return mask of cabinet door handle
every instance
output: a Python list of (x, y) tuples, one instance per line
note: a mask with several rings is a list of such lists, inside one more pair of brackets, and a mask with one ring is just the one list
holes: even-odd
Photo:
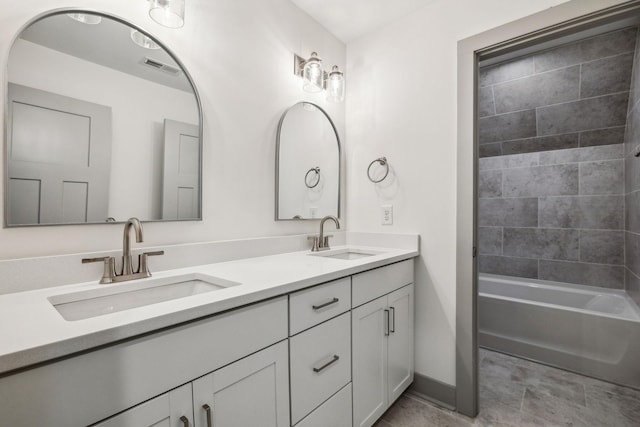
[(395, 309), (394, 307), (390, 307), (389, 309), (391, 312), (391, 318), (390, 327), (389, 329), (391, 333), (395, 333)]
[(338, 355), (334, 355), (330, 361), (319, 367), (314, 367), (313, 370), (314, 372), (319, 373), (331, 365), (339, 360), (339, 356)]
[(212, 427), (212, 423), (211, 408), (208, 404), (204, 404), (202, 407), (205, 411), (206, 413), (207, 427)]
[(384, 334), (385, 336), (389, 336), (390, 331), (389, 327), (390, 319), (390, 313), (388, 309), (384, 309), (385, 321), (384, 330), (385, 330)]
[(186, 416), (182, 416), (181, 415), (180, 420), (183, 424), (183, 427), (189, 427), (190, 425), (188, 418)]
[(312, 306), (313, 310), (317, 310), (316, 311), (331, 305), (339, 302), (339, 298), (335, 297), (329, 301), (325, 303), (318, 305), (314, 305)]

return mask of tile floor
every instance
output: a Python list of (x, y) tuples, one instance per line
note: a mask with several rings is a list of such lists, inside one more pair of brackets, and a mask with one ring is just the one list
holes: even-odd
[(374, 427), (422, 427), (435, 426), (439, 427), (500, 426), (538, 426), (613, 427), (640, 426), (640, 391), (622, 387), (499, 353), (480, 349), (480, 414), (474, 420), (446, 409), (438, 407), (406, 392), (384, 415)]

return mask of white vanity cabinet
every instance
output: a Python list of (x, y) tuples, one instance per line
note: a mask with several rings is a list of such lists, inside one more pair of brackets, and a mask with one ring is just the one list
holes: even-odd
[(184, 385), (125, 411), (96, 425), (96, 427), (157, 427), (161, 426), (200, 427), (210, 427), (215, 426), (238, 427), (258, 426), (265, 427), (289, 427), (289, 405), (288, 348), (286, 340), (276, 344), (215, 371), (190, 383)]
[[(351, 426), (351, 396), (350, 389), (351, 371), (351, 278), (347, 277), (298, 292), (290, 295), (290, 345), (291, 405), (292, 425)], [(347, 424), (335, 424), (337, 419), (349, 423)], [(344, 399), (348, 393), (348, 400)]]
[(188, 427), (192, 425), (192, 395), (191, 384), (187, 384), (169, 392), (165, 393), (135, 407), (97, 424), (93, 427), (162, 427), (183, 426)]
[[(166, 419), (166, 413), (172, 415), (175, 401), (171, 389), (187, 384), (191, 396), (191, 382), (207, 374), (233, 366), (243, 367), (247, 357), (280, 342), (280, 358), (277, 362), (278, 384), (287, 383), (287, 377), (282, 378), (282, 372), (286, 370), (287, 354), (281, 350), (287, 347), (288, 328), (287, 297), (281, 296), (273, 299), (237, 309), (90, 352), (0, 378), (0, 424), (15, 427), (45, 426), (50, 427), (77, 427), (90, 425), (103, 420), (105, 426), (120, 425), (108, 417), (127, 417), (157, 416), (159, 420)], [(229, 372), (250, 377), (257, 371), (247, 365), (246, 372), (232, 367)], [(193, 425), (193, 404), (189, 403), (189, 408), (181, 414)], [(178, 416), (178, 424), (172, 422), (171, 427), (182, 427)], [(159, 398), (155, 406), (146, 404)], [(288, 401), (288, 394), (284, 399), (280, 392), (277, 397)], [(266, 395), (265, 401), (272, 402), (271, 397)], [(135, 422), (136, 427), (145, 425)], [(241, 386), (259, 378), (254, 378)]]
[(413, 347), (413, 268), (412, 261), (406, 261), (353, 276), (353, 289), (354, 301), (365, 302), (352, 310), (353, 404), (353, 427), (371, 426), (413, 381), (414, 372)]
[(195, 427), (210, 427), (214, 426), (235, 427), (289, 427), (289, 401), (288, 348), (286, 340), (247, 357), (196, 380), (193, 383), (193, 407)]

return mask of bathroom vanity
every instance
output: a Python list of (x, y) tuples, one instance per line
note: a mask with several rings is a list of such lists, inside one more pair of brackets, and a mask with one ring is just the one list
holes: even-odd
[[(296, 252), (164, 271), (151, 278), (111, 285), (79, 284), (0, 296), (0, 317), (3, 323), (13, 316), (16, 331), (5, 338), (0, 346), (0, 410), (5, 424), (15, 426), (141, 426), (152, 425), (191, 426), (370, 426), (413, 381), (413, 261), (418, 249), (362, 248), (342, 247), (320, 253)], [(87, 307), (85, 301), (99, 302), (106, 292), (110, 298), (121, 293), (128, 297), (115, 300), (115, 311), (122, 302), (136, 299), (128, 289), (169, 283), (173, 280), (215, 281), (222, 285), (217, 290), (104, 314), (103, 307)], [(64, 305), (80, 304), (82, 315), (73, 310), (63, 317)], [(31, 311), (19, 317), (20, 306)]]

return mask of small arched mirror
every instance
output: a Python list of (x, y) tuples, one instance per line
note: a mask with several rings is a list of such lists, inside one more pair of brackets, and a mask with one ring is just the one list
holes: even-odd
[(10, 226), (120, 222), (134, 216), (146, 221), (158, 220), (201, 219), (201, 161), (202, 143), (200, 102), (192, 80), (178, 59), (155, 38), (121, 19), (93, 12), (70, 10), (51, 13), (36, 19), (17, 36), (11, 50), (8, 63), (5, 155), (5, 225)]
[(285, 111), (279, 123), (277, 135), (276, 170), (276, 220), (307, 219), (321, 218), (327, 215), (340, 216), (340, 143), (338, 134), (334, 124), (328, 114), (317, 105), (307, 102), (299, 102)]

